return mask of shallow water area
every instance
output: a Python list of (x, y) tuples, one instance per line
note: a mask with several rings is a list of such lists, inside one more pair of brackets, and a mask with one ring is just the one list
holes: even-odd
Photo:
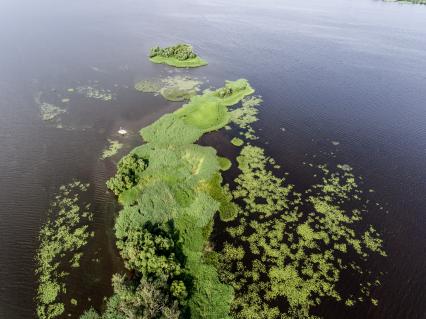
[[(58, 187), (75, 178), (91, 185), (84, 200), (92, 204), (95, 236), (86, 249), (79, 272), (70, 277), (69, 297), (78, 300), (77, 306), (68, 305), (67, 312), (74, 318), (90, 305), (101, 306), (103, 295), (111, 292), (110, 275), (122, 269), (113, 240), (112, 226), (119, 207), (112, 195), (106, 192), (105, 181), (114, 173), (119, 154), (103, 160), (99, 160), (110, 139), (123, 144), (122, 153), (141, 143), (138, 131), (165, 113), (176, 110), (182, 103), (167, 102), (163, 97), (137, 92), (133, 87), (138, 80), (179, 75), (200, 79), (207, 86), (221, 86), (225, 79), (247, 78), (264, 101), (259, 114), (260, 121), (254, 124), (262, 146), (289, 174), (288, 180), (300, 191), (312, 184), (313, 174), (305, 168), (310, 164), (349, 164), (365, 183), (362, 187), (376, 205), (365, 218), (383, 234), (385, 248), (389, 257), (371, 263), (383, 271), (382, 285), (374, 292), (379, 301), (378, 306), (366, 305), (349, 309), (326, 302), (316, 311), (326, 318), (424, 318), (425, 312), (423, 302), (426, 294), (425, 225), (426, 162), (424, 158), (426, 146), (426, 27), (426, 7), (366, 0), (358, 1), (331, 0), (310, 2), (278, 1), (154, 1), (146, 11), (146, 4), (129, 0), (98, 3), (79, 0), (64, 5), (51, 0), (33, 1), (5, 1), (0, 4), (0, 162), (0, 318), (34, 318), (36, 283), (34, 273), (38, 232), (46, 220), (48, 207)], [(147, 55), (153, 45), (167, 46), (179, 42), (188, 42), (210, 64), (199, 69), (179, 70), (149, 62)], [(236, 156), (238, 151), (229, 141), (240, 134), (234, 130), (223, 131), (203, 137), (202, 143), (217, 147), (219, 155)], [(67, 111), (59, 114), (62, 127), (42, 120), (39, 106), (33, 98), (42, 91), (43, 101)], [(225, 176), (227, 182), (233, 181), (235, 165)], [(120, 126), (129, 131), (127, 137), (116, 134)]]

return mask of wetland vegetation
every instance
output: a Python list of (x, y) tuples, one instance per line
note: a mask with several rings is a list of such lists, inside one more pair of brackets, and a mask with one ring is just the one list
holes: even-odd
[[(116, 194), (123, 207), (116, 220), (115, 227), (117, 246), (130, 276), (115, 274), (112, 279), (114, 294), (107, 300), (105, 310), (100, 314), (93, 309), (86, 312), (81, 318), (315, 318), (311, 311), (325, 299), (341, 302), (348, 306), (365, 301), (378, 304), (372, 292), (380, 284), (379, 275), (367, 267), (370, 254), (386, 256), (380, 236), (373, 226), (359, 227), (368, 208), (357, 185), (357, 178), (348, 165), (339, 165), (332, 169), (324, 165), (316, 166), (318, 182), (302, 193), (276, 172), (282, 168), (258, 146), (251, 144), (259, 139), (252, 125), (256, 120), (262, 100), (260, 96), (253, 96), (254, 90), (245, 78), (234, 81), (226, 81), (224, 87), (192, 96), (189, 101), (176, 111), (165, 115), (139, 132), (144, 142), (120, 160), (116, 174), (107, 183), (110, 190)], [(229, 142), (241, 148), (237, 160), (239, 173), (232, 187), (223, 183), (222, 172), (231, 167), (231, 160), (218, 156), (214, 148), (195, 144), (202, 135), (225, 127), (237, 127), (240, 133)], [(216, 212), (220, 217), (220, 224), (226, 228), (228, 240), (212, 242), (210, 238)], [(347, 276), (358, 276), (361, 288), (344, 294), (341, 290), (341, 280)], [(139, 91), (161, 92), (161, 84), (144, 81), (135, 85)]]
[[(82, 319), (171, 318), (317, 318), (314, 310), (326, 300), (353, 307), (362, 302), (379, 303), (373, 290), (380, 285), (380, 273), (368, 266), (372, 255), (386, 257), (381, 236), (375, 228), (363, 220), (370, 210), (359, 184), (360, 180), (349, 165), (308, 165), (315, 183), (301, 190), (289, 182), (284, 168), (272, 158), (259, 146), (261, 139), (254, 128), (262, 101), (246, 79), (227, 81), (219, 90), (208, 89), (199, 94), (201, 82), (184, 75), (157, 80), (144, 80), (136, 83), (135, 90), (163, 95), (167, 100), (188, 102), (172, 113), (166, 114), (139, 131), (144, 144), (135, 148), (118, 162), (116, 174), (107, 181), (107, 186), (117, 197), (122, 207), (115, 221), (116, 244), (127, 272), (112, 276), (113, 295), (107, 298), (101, 311), (90, 308), (82, 315)], [(62, 187), (52, 204), (47, 223), (40, 232), (40, 248), (36, 258), (39, 283), (37, 298), (37, 314), (41, 319), (58, 317), (64, 313), (66, 304), (77, 306), (78, 300), (66, 296), (66, 278), (70, 270), (79, 266), (83, 247), (92, 235), (87, 224), (92, 218), (88, 205), (81, 209), (80, 196), (89, 186), (76, 181)], [(205, 134), (224, 128), (232, 132), (230, 142), (239, 153), (235, 159), (222, 158), (213, 147), (200, 145), (196, 142)], [(171, 48), (153, 50), (152, 58), (169, 56), (182, 61), (197, 59), (191, 47), (179, 45)], [(108, 102), (112, 99), (112, 92), (76, 89), (79, 93)], [(109, 146), (102, 153), (102, 160), (115, 155), (123, 145), (118, 141), (109, 139)], [(229, 185), (224, 183), (222, 174), (233, 166), (231, 160), (237, 163), (235, 180)], [(343, 280), (359, 280), (359, 287), (351, 290), (342, 288)], [(220, 227), (222, 235), (213, 241), (211, 235), (215, 227)]]
[(154, 79), (144, 80), (140, 81), (135, 84), (135, 89), (141, 92), (148, 93), (153, 93), (160, 94), (166, 99), (170, 101), (181, 101), (188, 100), (199, 92), (202, 82), (196, 79), (193, 79), (187, 76), (175, 75), (177, 76), (169, 76), (163, 79)]
[(74, 181), (66, 185), (62, 185), (50, 206), (47, 223), (41, 229), (39, 237), (40, 245), (36, 257), (36, 274), (38, 278), (38, 286), (36, 299), (37, 305), (37, 316), (41, 319), (47, 319), (56, 318), (62, 315), (65, 311), (65, 303), (76, 304), (76, 299), (66, 300), (66, 279), (71, 271), (80, 266), (80, 260), (83, 254), (83, 248), (94, 234), (89, 229), (89, 223), (92, 218), (92, 214), (90, 210), (90, 205), (82, 203), (81, 198), (82, 194), (87, 191), (89, 184), (84, 184), (79, 181)]
[(101, 159), (105, 159), (114, 156), (123, 146), (124, 145), (117, 140), (114, 140), (108, 139), (109, 144), (108, 148), (104, 149), (103, 153), (102, 151)]
[(193, 50), (192, 46), (188, 44), (177, 44), (177, 45), (164, 48), (160, 48), (159, 46), (152, 48), (149, 55), (150, 61), (157, 63), (161, 63), (176, 67), (192, 68), (207, 65), (207, 62), (199, 57)]

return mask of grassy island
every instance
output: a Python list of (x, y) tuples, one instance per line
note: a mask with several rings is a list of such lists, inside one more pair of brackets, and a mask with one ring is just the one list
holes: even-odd
[(187, 44), (177, 44), (177, 45), (164, 48), (160, 48), (159, 46), (152, 48), (149, 56), (150, 60), (154, 63), (160, 63), (165, 64), (176, 67), (183, 68), (190, 68), (202, 66), (207, 65), (207, 62), (199, 57), (194, 53), (191, 45)]

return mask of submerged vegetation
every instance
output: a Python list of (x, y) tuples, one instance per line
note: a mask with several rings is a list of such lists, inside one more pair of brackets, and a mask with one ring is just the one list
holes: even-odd
[(149, 93), (157, 93), (161, 94), (164, 98), (170, 101), (180, 101), (189, 100), (193, 96), (197, 94), (200, 89), (201, 81), (194, 79), (189, 78), (191, 77), (176, 75), (178, 76), (170, 76), (166, 78), (159, 80), (144, 80), (140, 81), (135, 84), (135, 89), (142, 92)]
[(101, 159), (105, 159), (114, 156), (123, 146), (123, 144), (116, 140), (114, 140), (108, 139), (109, 144), (108, 148), (105, 149), (102, 154)]
[[(82, 86), (76, 88), (76, 91), (81, 94), (88, 98), (99, 99), (97, 100), (108, 101), (112, 101), (113, 96), (111, 91), (106, 89), (100, 89), (90, 86)], [(74, 91), (69, 91), (72, 92)]]
[(66, 110), (56, 106), (52, 104), (47, 103), (43, 103), (40, 105), (40, 109), (42, 120), (46, 121), (50, 121), (57, 120), (59, 115), (64, 113), (67, 111)]
[[(65, 306), (64, 302), (66, 290), (65, 279), (68, 275), (69, 270), (65, 270), (79, 267), (82, 254), (82, 249), (87, 243), (89, 239), (94, 234), (89, 231), (87, 223), (91, 220), (92, 214), (89, 210), (89, 205), (84, 205), (82, 210), (80, 207), (80, 195), (87, 190), (88, 184), (84, 184), (78, 181), (75, 181), (69, 184), (59, 187), (59, 192), (50, 206), (48, 219), (45, 225), (41, 229), (39, 238), (40, 242), (40, 247), (37, 253), (36, 260), (37, 267), (36, 272), (39, 282), (36, 299), (37, 305), (37, 316), (41, 319), (49, 319), (59, 317), (65, 310)], [(72, 304), (77, 302), (71, 300)]]
[(176, 67), (197, 67), (207, 65), (207, 62), (199, 57), (194, 53), (191, 45), (187, 44), (177, 44), (177, 45), (164, 48), (160, 48), (159, 46), (152, 48), (149, 55), (150, 61), (157, 63), (161, 63)]

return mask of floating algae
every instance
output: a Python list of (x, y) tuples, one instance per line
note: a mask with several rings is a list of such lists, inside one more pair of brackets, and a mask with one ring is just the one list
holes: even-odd
[(236, 124), (241, 130), (240, 134), (244, 136), (247, 140), (254, 140), (258, 139), (253, 128), (252, 128), (251, 124), (257, 121), (258, 108), (262, 102), (261, 98), (257, 96), (250, 96), (242, 100), (242, 105), (231, 112), (232, 122)]
[[(226, 270), (221, 276), (237, 290), (232, 312), (236, 318), (317, 318), (310, 313), (312, 308), (321, 304), (325, 298), (352, 304), (357, 300), (368, 300), (373, 287), (377, 285), (378, 281), (363, 277), (363, 269), (368, 266), (368, 256), (373, 253), (385, 256), (382, 246), (382, 241), (377, 232), (371, 225), (361, 233), (356, 231), (362, 224), (362, 209), (345, 209), (352, 204), (362, 208), (362, 203), (355, 195), (361, 193), (356, 184), (354, 175), (349, 171), (338, 168), (335, 174), (323, 167), (324, 176), (321, 183), (314, 186), (303, 195), (294, 191), (294, 186), (267, 169), (268, 164), (274, 164), (258, 146), (246, 145), (237, 159), (241, 173), (235, 181), (238, 187), (232, 192), (234, 198), (244, 201), (244, 209), (239, 211), (240, 223), (228, 229), (233, 241), (224, 245), (222, 262)], [(366, 288), (345, 294), (338, 290), (340, 279), (349, 272), (356, 272)], [(290, 307), (286, 310), (271, 305), (278, 304), (283, 297)], [(236, 260), (234, 249), (245, 251)]]
[(41, 319), (49, 319), (58, 317), (65, 311), (65, 307), (62, 301), (66, 291), (66, 287), (64, 281), (68, 274), (64, 269), (79, 267), (79, 262), (82, 255), (82, 247), (86, 245), (93, 233), (89, 232), (87, 222), (91, 220), (92, 214), (89, 210), (89, 205), (85, 205), (81, 210), (79, 204), (81, 194), (87, 190), (88, 184), (83, 184), (77, 180), (69, 184), (59, 187), (59, 192), (50, 206), (48, 220), (41, 230), (39, 235), (40, 245), (36, 257), (36, 274), (39, 281), (36, 298), (37, 306), (37, 316)]
[(60, 115), (66, 112), (66, 110), (49, 103), (41, 103), (40, 107), (40, 111), (42, 119), (42, 120), (47, 121), (51, 121), (58, 120), (59, 115)]
[[(295, 192), (295, 187), (282, 178), (278, 177), (267, 167), (280, 168), (274, 160), (266, 156), (262, 148), (248, 144), (243, 148), (237, 159), (241, 173), (235, 180), (236, 188), (231, 191), (233, 198), (242, 202), (243, 206), (239, 209), (236, 221), (231, 222), (227, 230), (232, 238), (232, 243), (225, 242), (216, 262), (223, 271), (219, 274), (223, 280), (232, 285), (235, 291), (235, 297), (232, 307), (232, 314), (237, 318), (319, 318), (312, 315), (311, 309), (322, 303), (324, 299), (344, 302), (348, 306), (353, 306), (358, 302), (370, 300), (373, 305), (377, 305), (378, 301), (370, 296), (372, 289), (380, 284), (377, 274), (364, 270), (369, 268), (368, 260), (371, 254), (386, 255), (382, 247), (383, 243), (378, 233), (370, 224), (361, 231), (363, 216), (366, 212), (366, 201), (362, 201), (362, 192), (359, 188), (349, 165), (337, 165), (334, 172), (324, 164), (318, 167), (322, 180), (304, 193)], [(261, 100), (256, 101), (254, 97), (248, 97), (244, 108), (233, 110), (233, 120), (242, 130), (247, 139), (257, 139), (251, 126), (256, 120), (257, 108)], [(350, 292), (346, 286), (345, 294), (340, 290), (342, 279), (355, 274), (360, 280), (360, 288)]]
[(117, 153), (123, 146), (123, 144), (116, 140), (114, 140), (108, 139), (109, 144), (108, 148), (105, 149), (102, 154), (101, 159), (105, 159), (111, 157)]
[[(105, 89), (101, 89), (95, 88), (91, 86), (82, 86), (76, 88), (76, 91), (81, 94), (88, 98), (91, 98), (100, 100), (105, 101), (111, 101), (113, 97), (112, 94), (111, 90)], [(68, 89), (69, 92), (75, 92), (73, 91), (75, 90), (71, 91)]]
[(159, 93), (159, 92), (163, 86), (163, 84), (161, 80), (157, 80), (153, 79), (151, 80), (144, 80), (140, 81), (135, 84), (135, 89), (142, 92), (147, 93)]
[(155, 47), (151, 49), (149, 57), (151, 62), (156, 63), (160, 63), (165, 64), (176, 67), (197, 67), (207, 65), (207, 62), (199, 57), (194, 53), (191, 45), (185, 44), (177, 44), (177, 45), (165, 48)]
[(233, 145), (238, 147), (243, 145), (244, 143), (245, 142), (241, 139), (237, 137), (234, 137), (231, 141), (231, 142)]
[(160, 90), (160, 94), (166, 99), (172, 101), (178, 101), (189, 100), (192, 96), (196, 95), (199, 90), (199, 88), (201, 81), (196, 80), (189, 77), (177, 76), (172, 77), (168, 77), (162, 81), (166, 85)]
[(201, 81), (194, 79), (189, 78), (191, 77), (176, 75), (178, 76), (170, 76), (164, 79), (158, 80), (142, 80), (135, 84), (135, 89), (142, 92), (149, 93), (157, 93), (161, 94), (164, 98), (170, 101), (180, 101), (189, 100), (193, 96), (197, 94), (200, 89)]

